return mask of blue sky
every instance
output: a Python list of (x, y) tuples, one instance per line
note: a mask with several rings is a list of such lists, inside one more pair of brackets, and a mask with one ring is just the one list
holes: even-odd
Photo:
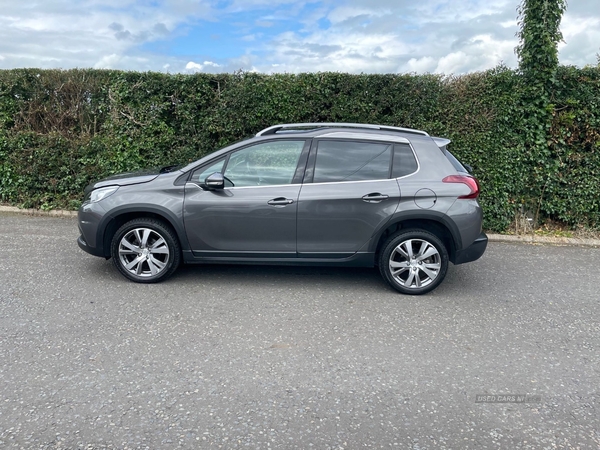
[[(21, 0), (0, 0), (0, 68), (32, 67), (53, 68), (92, 67), (191, 73), (206, 72), (258, 71), (266, 73), (332, 71), (356, 73), (428, 73), (461, 74), (490, 68), (502, 63), (515, 68), (517, 61), (515, 55), (518, 0), (332, 0)], [(580, 66), (597, 63), (597, 55), (600, 51), (600, 3), (596, 0), (571, 0), (561, 26), (565, 39), (560, 45), (560, 62)]]
[(145, 43), (142, 48), (146, 51), (160, 54), (165, 52), (173, 56), (202, 57), (217, 60), (225, 61), (229, 58), (234, 58), (246, 53), (260, 52), (260, 41), (271, 41), (278, 35), (287, 31), (302, 33), (303, 25), (295, 17), (313, 13), (317, 8), (316, 4), (308, 4), (300, 8), (293, 8), (286, 5), (274, 13), (270, 8), (263, 7), (246, 11), (229, 11), (227, 7), (228, 2), (222, 2), (208, 19), (196, 19), (191, 23), (179, 27), (172, 36), (165, 36), (165, 38)]

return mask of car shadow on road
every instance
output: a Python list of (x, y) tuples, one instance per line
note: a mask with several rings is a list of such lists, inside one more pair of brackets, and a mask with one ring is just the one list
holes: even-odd
[[(229, 288), (258, 289), (272, 288), (293, 290), (311, 288), (324, 291), (331, 290), (359, 293), (396, 294), (394, 290), (383, 280), (377, 268), (353, 268), (329, 266), (316, 267), (312, 266), (237, 265), (220, 264), (194, 264), (180, 266), (173, 276), (159, 285), (174, 285), (212, 287), (225, 286)], [(463, 294), (482, 295), (485, 284), (485, 274), (474, 265), (456, 266), (451, 265), (444, 281), (436, 290), (421, 297), (456, 296)], [(86, 261), (86, 273), (104, 282), (114, 283), (126, 281), (115, 268), (111, 260), (98, 260)]]
[(205, 281), (209, 279), (227, 283), (252, 284), (260, 285), (278, 283), (290, 285), (353, 284), (368, 286), (377, 285), (385, 287), (377, 269), (373, 268), (358, 268), (290, 266), (256, 265), (226, 265), (222, 264), (208, 265), (185, 265), (179, 268), (172, 278), (173, 281), (191, 281), (197, 280)]
[[(382, 294), (398, 294), (382, 279), (378, 268), (352, 268), (328, 266), (319, 267), (297, 266), (245, 265), (217, 265), (186, 265), (181, 267), (168, 282), (203, 283), (212, 282), (243, 287), (252, 287), (284, 286), (290, 289), (311, 287), (321, 289), (333, 289), (354, 292), (368, 292)], [(469, 271), (459, 266), (451, 266), (443, 283), (431, 293), (424, 296), (461, 294), (467, 292), (476, 293), (482, 286), (477, 286), (476, 282), (470, 279)]]

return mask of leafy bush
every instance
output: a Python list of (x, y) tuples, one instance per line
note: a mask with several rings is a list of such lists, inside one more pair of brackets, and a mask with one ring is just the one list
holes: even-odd
[(524, 102), (526, 87), (519, 73), (502, 67), (487, 71), (458, 77), (431, 75), (355, 75), (332, 73), (266, 75), (253, 73), (187, 75), (94, 70), (53, 70), (21, 69), (0, 71), (0, 201), (28, 207), (53, 208), (76, 208), (82, 199), (83, 188), (91, 181), (119, 172), (191, 161), (276, 123), (331, 121), (375, 123), (417, 128), (453, 139), (452, 150), (461, 159), (473, 166), (482, 186), (481, 202), (485, 210), (486, 229), (505, 231), (521, 207), (535, 207), (541, 216), (559, 219), (573, 225), (600, 226), (600, 130), (600, 69), (563, 67), (558, 71), (551, 105), (547, 112), (552, 122), (543, 130), (544, 142), (531, 146), (532, 132), (532, 106)]

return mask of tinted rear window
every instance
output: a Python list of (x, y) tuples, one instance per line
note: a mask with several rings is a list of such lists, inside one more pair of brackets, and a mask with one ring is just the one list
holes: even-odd
[(450, 151), (446, 150), (445, 154), (447, 158), (452, 164), (457, 171), (460, 172), (468, 173), (467, 169), (462, 165), (462, 164)]
[(407, 144), (396, 144), (394, 147), (394, 152), (392, 172), (392, 178), (399, 178), (413, 173), (417, 171), (418, 165), (411, 147)]
[(388, 144), (324, 140), (319, 142), (317, 152), (313, 183), (330, 182), (353, 181), (387, 179), (390, 173), (391, 151), (392, 146)]

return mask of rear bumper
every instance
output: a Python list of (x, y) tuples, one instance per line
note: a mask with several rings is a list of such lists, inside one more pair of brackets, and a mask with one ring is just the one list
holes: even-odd
[(455, 257), (453, 263), (456, 265), (471, 262), (476, 260), (480, 258), (484, 253), (486, 249), (488, 241), (487, 235), (482, 232), (478, 238), (468, 247), (462, 250), (456, 252)]

